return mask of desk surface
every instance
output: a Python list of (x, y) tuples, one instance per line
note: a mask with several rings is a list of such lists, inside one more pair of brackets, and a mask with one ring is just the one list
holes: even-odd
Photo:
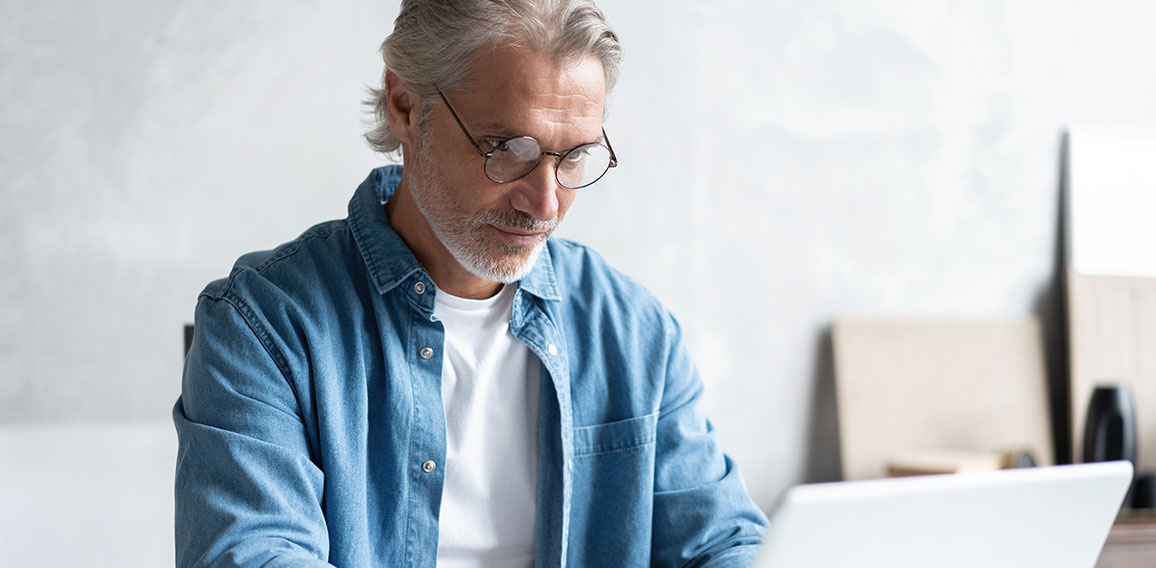
[(1148, 568), (1156, 565), (1156, 511), (1125, 511), (1120, 514), (1110, 533), (1095, 568)]
[(134, 423), (5, 424), (0, 427), (0, 566), (75, 566), (145, 568), (173, 565), (173, 481), (178, 443), (171, 422)]

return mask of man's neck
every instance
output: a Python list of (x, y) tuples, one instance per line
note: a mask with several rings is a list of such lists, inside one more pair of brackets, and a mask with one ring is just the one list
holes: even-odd
[(472, 299), (483, 299), (491, 297), (499, 292), (502, 287), (501, 283), (481, 278), (462, 267), (436, 236), (425, 218), (418, 209), (409, 191), (404, 175), (394, 194), (384, 206), (386, 216), (392, 228), (401, 238), (429, 274), (438, 288), (455, 296)]

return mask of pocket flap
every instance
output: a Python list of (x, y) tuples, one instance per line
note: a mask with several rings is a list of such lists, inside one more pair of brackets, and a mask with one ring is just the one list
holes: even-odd
[(630, 449), (655, 443), (658, 415), (658, 411), (649, 415), (607, 423), (577, 428), (574, 429), (574, 445), (575, 457)]

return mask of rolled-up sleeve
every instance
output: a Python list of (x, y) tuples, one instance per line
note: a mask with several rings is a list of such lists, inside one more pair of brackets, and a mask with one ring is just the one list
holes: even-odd
[(181, 395), (172, 411), (179, 442), (175, 484), (176, 566), (181, 567), (279, 566), (312, 567), (328, 566), (329, 541), (322, 507), (324, 475), (312, 458), (298, 400), (283, 359), (273, 346), (269, 330), (246, 304), (229, 297), (202, 295), (197, 306), (194, 339), (186, 361)]
[(702, 381), (683, 342), (679, 326), (668, 313), (666, 320), (670, 348), (657, 431), (656, 465), (654, 499), (653, 564), (659, 566), (747, 566), (754, 562), (767, 522), (766, 517), (749, 496), (735, 463), (720, 450), (712, 426), (701, 410)]

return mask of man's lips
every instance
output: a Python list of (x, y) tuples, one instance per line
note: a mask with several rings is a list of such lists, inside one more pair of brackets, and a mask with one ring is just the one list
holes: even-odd
[(522, 247), (531, 246), (543, 238), (547, 233), (544, 231), (538, 232), (530, 231), (523, 229), (507, 227), (499, 227), (494, 225), (490, 225), (499, 235), (505, 243), (511, 246)]

